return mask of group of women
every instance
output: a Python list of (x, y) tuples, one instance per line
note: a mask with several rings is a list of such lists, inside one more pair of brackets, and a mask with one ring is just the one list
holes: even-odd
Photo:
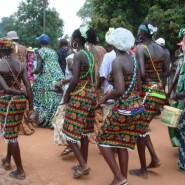
[[(130, 170), (130, 174), (148, 178), (145, 151), (146, 146), (151, 154), (151, 162), (147, 168), (154, 168), (160, 166), (160, 161), (154, 150), (148, 131), (149, 125), (152, 120), (158, 113), (163, 106), (166, 98), (161, 80), (161, 78), (167, 76), (169, 67), (163, 48), (153, 42), (152, 37), (157, 33), (157, 26), (151, 21), (140, 24), (138, 31), (138, 39), (140, 43), (137, 47), (135, 54), (129, 52), (135, 46), (135, 39), (132, 33), (128, 30), (124, 28), (113, 29), (107, 36), (110, 44), (113, 46), (116, 53), (116, 58), (112, 64), (112, 71), (109, 76), (108, 80), (114, 87), (112, 91), (101, 98), (97, 105), (96, 98), (95, 75), (95, 62), (93, 54), (85, 48), (85, 43), (91, 44), (95, 43), (96, 37), (94, 30), (87, 26), (82, 26), (73, 32), (71, 42), (71, 47), (77, 51), (73, 56), (72, 73), (72, 77), (63, 97), (63, 103), (67, 104), (65, 112), (64, 121), (62, 131), (62, 137), (66, 139), (67, 144), (75, 154), (79, 164), (73, 167), (73, 178), (79, 178), (90, 173), (90, 168), (88, 165), (88, 151), (89, 141), (87, 135), (94, 133), (95, 110), (101, 108), (110, 99), (114, 99), (115, 103), (106, 118), (103, 125), (99, 131), (97, 138), (97, 142), (101, 152), (112, 172), (114, 177), (110, 185), (127, 185), (128, 161), (128, 153), (127, 149), (134, 150), (136, 143), (137, 145), (141, 165), (141, 169)], [(1, 93), (0, 102), (0, 119), (3, 137), (8, 141), (7, 157), (2, 161), (6, 168), (10, 169), (10, 158), (12, 154), (18, 169), (10, 174), (13, 177), (20, 179), (25, 179), (25, 173), (22, 166), (17, 139), (18, 135), (17, 132), (25, 107), (27, 97), (30, 103), (30, 119), (34, 119), (33, 109), (32, 92), (37, 99), (35, 106), (39, 112), (40, 123), (49, 124), (53, 116), (51, 112), (56, 109), (60, 101), (59, 96), (53, 92), (54, 85), (64, 77), (58, 63), (52, 61), (57, 61), (56, 53), (48, 47), (49, 41), (49, 37), (43, 33), (38, 39), (41, 44), (41, 48), (38, 52), (37, 67), (31, 74), (39, 74), (31, 89), (25, 68), (21, 66), (11, 57), (12, 41), (8, 39), (0, 39), (0, 55), (1, 59), (0, 76)], [(18, 87), (21, 79), (27, 88), (25, 93)], [(118, 165), (113, 154), (113, 149), (117, 150), (119, 161)], [(45, 106), (49, 104), (49, 108)]]
[[(66, 110), (63, 128), (63, 135), (78, 160), (79, 164), (73, 167), (73, 177), (78, 178), (84, 175), (88, 175), (90, 171), (87, 161), (88, 157), (88, 139), (87, 135), (93, 133), (94, 129), (95, 111), (103, 105), (110, 99), (114, 99), (117, 101), (106, 118), (103, 125), (99, 131), (97, 141), (102, 154), (114, 175), (111, 185), (116, 185), (127, 184), (128, 158), (127, 148), (133, 150), (137, 142), (141, 165), (141, 169), (131, 170), (129, 174), (140, 176), (147, 178), (147, 170), (145, 152), (146, 145), (151, 155), (151, 164), (147, 167), (154, 168), (160, 166), (160, 161), (157, 156), (153, 147), (148, 131), (148, 127), (150, 122), (163, 106), (166, 98), (164, 92), (163, 86), (160, 78), (165, 76), (168, 72), (168, 68), (165, 54), (163, 49), (152, 41), (153, 35), (157, 32), (157, 28), (153, 22), (146, 22), (140, 25), (138, 32), (138, 37), (142, 44), (137, 47), (136, 51), (136, 55), (130, 55), (128, 51), (134, 47), (135, 41), (133, 34), (129, 30), (122, 28), (114, 29), (109, 35), (109, 42), (113, 46), (116, 53), (116, 58), (112, 64), (112, 72), (109, 76), (109, 82), (113, 84), (114, 88), (110, 93), (102, 97), (96, 106), (96, 96), (94, 84), (94, 64), (93, 55), (85, 49), (85, 43), (88, 42), (91, 44), (93, 36), (93, 30), (88, 27), (75, 30), (72, 35), (71, 43), (73, 48), (77, 50), (73, 59), (73, 77), (67, 90), (64, 97), (64, 102), (68, 104)], [(114, 157), (113, 151), (116, 147), (119, 160), (119, 167)]]

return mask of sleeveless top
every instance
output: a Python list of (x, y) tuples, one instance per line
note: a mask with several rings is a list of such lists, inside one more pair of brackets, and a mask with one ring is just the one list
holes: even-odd
[(88, 59), (89, 65), (89, 66), (86, 65), (81, 62), (80, 65), (79, 80), (74, 92), (71, 94), (75, 94), (83, 90), (84, 89), (90, 89), (94, 88), (94, 74), (95, 76), (94, 67), (94, 63), (93, 54), (92, 56), (91, 52), (84, 50), (80, 50), (80, 52), (84, 53)]
[[(0, 60), (7, 64), (8, 67), (11, 73), (12, 74), (5, 75), (4, 73), (2, 76), (6, 82), (7, 86), (14, 89), (21, 90), (21, 84), (22, 74), (20, 74), (22, 69), (20, 64), (20, 68), (18, 74), (14, 74), (10, 66), (7, 61), (4, 60)], [(0, 91), (3, 95), (4, 91), (3, 90), (2, 91), (0, 87)]]
[[(122, 75), (124, 76), (125, 88), (125, 93), (117, 99), (117, 100), (113, 108), (114, 111), (118, 112), (118, 113), (126, 116), (127, 115), (134, 115), (138, 113), (140, 113), (144, 111), (144, 108), (141, 97), (140, 98), (137, 86), (138, 79), (137, 74), (137, 64), (134, 57), (134, 73), (129, 73)], [(110, 83), (114, 86), (112, 73), (110, 74), (108, 78), (109, 82)]]
[[(151, 82), (159, 82), (157, 75), (153, 67), (152, 63), (150, 59), (146, 59), (148, 60), (145, 60), (145, 80), (146, 78), (148, 83), (148, 81)], [(153, 60), (155, 67), (159, 74), (159, 76), (162, 72), (162, 67), (164, 60), (165, 59), (160, 59), (158, 60)]]

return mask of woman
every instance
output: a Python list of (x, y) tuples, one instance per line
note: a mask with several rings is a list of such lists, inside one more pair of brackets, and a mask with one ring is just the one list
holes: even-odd
[[(3, 135), (4, 140), (8, 142), (7, 153), (6, 157), (2, 161), (3, 166), (7, 170), (11, 169), (10, 161), (11, 159), (11, 155), (13, 156), (17, 169), (17, 170), (10, 173), (10, 176), (21, 180), (25, 179), (26, 175), (22, 165), (19, 146), (17, 138), (18, 138), (19, 126), (21, 123), (25, 108), (26, 108), (26, 96), (29, 101), (29, 109), (30, 113), (29, 114), (30, 118), (35, 116), (32, 113), (33, 108), (32, 93), (31, 86), (28, 77), (26, 68), (23, 66), (16, 60), (11, 56), (12, 48), (12, 40), (5, 38), (0, 38), (0, 59), (1, 57), (0, 64), (0, 108), (1, 116), (0, 114), (1, 131), (2, 137)], [(27, 91), (25, 92), (21, 90), (21, 81), (22, 79)]]
[(27, 50), (27, 65), (28, 77), (32, 85), (32, 83), (33, 83), (35, 79), (33, 75), (31, 75), (32, 70), (33, 72), (34, 66), (34, 62), (35, 58), (34, 49), (33, 51), (32, 47), (28, 47)]
[[(81, 175), (85, 175), (89, 174), (90, 169), (87, 164), (88, 152), (88, 145), (89, 143), (87, 135), (93, 133), (94, 129), (95, 114), (96, 98), (96, 93), (94, 89), (94, 62), (92, 54), (85, 49), (85, 42), (91, 42), (97, 38), (93, 30), (87, 26), (83, 26), (73, 32), (72, 37), (72, 47), (78, 51), (74, 54), (73, 63), (73, 69), (72, 71), (73, 77), (67, 90), (65, 94), (64, 102), (69, 102), (66, 111), (64, 123), (63, 128), (63, 133), (67, 140), (67, 143), (74, 153), (77, 159), (78, 159), (79, 165), (74, 167), (73, 177), (78, 179)], [(81, 148), (78, 147), (77, 143), (81, 143)]]
[(153, 118), (155, 117), (163, 106), (166, 98), (164, 93), (164, 89), (162, 86), (161, 78), (163, 78), (168, 75), (168, 68), (169, 70), (168, 61), (168, 57), (162, 48), (158, 45), (152, 41), (152, 37), (154, 36), (157, 31), (157, 28), (154, 23), (149, 21), (141, 24), (138, 31), (138, 37), (143, 44), (138, 45), (136, 50), (136, 54), (137, 60), (139, 64), (141, 80), (142, 81), (141, 88), (141, 96), (144, 97), (144, 104), (145, 108), (144, 115), (142, 118), (143, 126), (143, 130), (138, 139), (137, 143), (139, 156), (141, 165), (141, 169), (131, 170), (129, 174), (140, 176), (144, 178), (148, 178), (147, 170), (145, 152), (145, 146), (147, 146), (151, 156), (151, 162), (147, 168), (155, 168), (160, 166), (160, 161), (156, 154), (151, 141), (148, 131), (148, 127)]
[[(114, 175), (114, 178), (111, 185), (128, 185), (126, 178), (127, 178), (128, 160), (128, 153), (127, 149), (133, 150), (137, 141), (138, 136), (141, 130), (141, 118), (144, 108), (142, 104), (142, 100), (137, 92), (138, 88), (137, 77), (137, 62), (134, 56), (130, 55), (128, 52), (134, 45), (135, 40), (131, 32), (124, 28), (116, 28), (109, 36), (109, 43), (114, 46), (114, 49), (116, 53), (116, 59), (112, 63), (112, 74), (109, 78), (109, 82), (113, 84), (114, 88), (109, 94), (103, 96), (99, 103), (99, 106), (106, 103), (110, 99), (115, 99), (116, 102), (112, 109), (107, 116), (99, 134), (98, 138), (99, 142), (100, 150), (103, 156), (108, 164)], [(113, 154), (113, 149), (117, 149), (120, 169), (117, 164)], [(112, 78), (112, 82), (111, 82), (110, 78)]]
[[(71, 148), (68, 145), (65, 138), (63, 137), (62, 132), (64, 120), (66, 106), (68, 105), (64, 104), (63, 105), (64, 101), (63, 98), (65, 94), (65, 92), (64, 93), (64, 94), (60, 103), (60, 104), (57, 109), (56, 113), (52, 122), (52, 123), (54, 127), (54, 140), (55, 144), (60, 145), (66, 146), (64, 150), (61, 155), (64, 156), (72, 152)], [(59, 81), (54, 87), (60, 91), (62, 86), (65, 86), (65, 90), (64, 91), (66, 91), (69, 86), (69, 84), (72, 78), (72, 71), (73, 59), (74, 53), (73, 53), (67, 57), (66, 60), (66, 61), (65, 80)]]
[(48, 35), (44, 34), (43, 33), (40, 37), (36, 38), (40, 43), (41, 44), (41, 48), (38, 52), (37, 59), (37, 67), (35, 70), (31, 72), (31, 75), (35, 74), (39, 74), (36, 79), (32, 87), (34, 98), (34, 107), (39, 113), (39, 125), (46, 127), (53, 128), (52, 121), (60, 101), (60, 94), (55, 93), (51, 90), (53, 90), (56, 83), (61, 80), (65, 78), (62, 71), (58, 63), (58, 56), (56, 52), (48, 46), (50, 39)]
[[(185, 88), (184, 84), (185, 80), (185, 57), (183, 57), (182, 67), (181, 68), (179, 73), (179, 77), (177, 81), (178, 81), (177, 84), (176, 92), (178, 92), (171, 98), (176, 101), (177, 101), (177, 103), (176, 107), (183, 110), (183, 115), (180, 120), (179, 123), (178, 131), (179, 133), (179, 155), (178, 166), (178, 170), (182, 172), (185, 172), (185, 137), (185, 121), (184, 123), (185, 115), (185, 92), (184, 94)], [(184, 36), (182, 48), (184, 55), (185, 53), (185, 28), (184, 30), (184, 34), (181, 36)], [(169, 93), (170, 94), (171, 90)]]

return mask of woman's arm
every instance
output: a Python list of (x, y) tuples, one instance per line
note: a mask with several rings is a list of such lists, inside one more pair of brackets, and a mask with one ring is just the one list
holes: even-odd
[(0, 83), (1, 89), (6, 93), (4, 94), (15, 95), (22, 95), (25, 93), (23, 91), (14, 89), (9, 87), (8, 86), (6, 82), (2, 76), (0, 74)]
[(29, 80), (28, 77), (26, 68), (24, 66), (23, 71), (23, 79), (22, 79), (24, 84), (26, 88), (27, 96), (29, 103), (29, 110), (33, 110), (33, 95), (31, 85)]
[(41, 57), (38, 53), (37, 56), (37, 65), (36, 69), (31, 72), (31, 75), (36, 74), (37, 74), (41, 73), (42, 67), (42, 62), (43, 62)]

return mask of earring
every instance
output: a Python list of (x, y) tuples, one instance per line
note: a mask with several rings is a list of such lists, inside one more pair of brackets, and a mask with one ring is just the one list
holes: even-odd
[(73, 42), (72, 47), (76, 49), (77, 47), (78, 49), (78, 43), (77, 42)]

